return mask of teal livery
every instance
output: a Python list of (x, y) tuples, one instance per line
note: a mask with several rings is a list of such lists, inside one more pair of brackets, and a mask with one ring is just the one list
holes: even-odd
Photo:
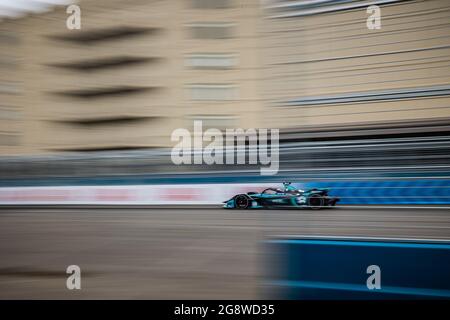
[(268, 188), (259, 193), (255, 192), (249, 192), (245, 194), (239, 194), (224, 202), (224, 208), (231, 209), (248, 209), (269, 208), (280, 207), (303, 208), (317, 209), (333, 207), (339, 200), (339, 198), (330, 196), (328, 195), (329, 189), (325, 188), (305, 190), (300, 190), (296, 188), (289, 182), (283, 182), (283, 189), (273, 188)]

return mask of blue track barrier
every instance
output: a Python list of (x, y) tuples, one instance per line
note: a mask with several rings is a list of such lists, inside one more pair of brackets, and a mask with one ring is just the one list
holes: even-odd
[(330, 195), (339, 197), (342, 200), (337, 204), (344, 205), (388, 205), (417, 204), (422, 205), (426, 204), (435, 205), (450, 204), (450, 180), (440, 179), (442, 180), (434, 180), (429, 179), (425, 180), (388, 180), (366, 181), (334, 181), (314, 182), (295, 185), (301, 189), (320, 188), (330, 188)]
[[(276, 298), (289, 299), (351, 299), (450, 299), (450, 242), (436, 241), (377, 240), (330, 238), (297, 238), (293, 239), (281, 239), (267, 241), (271, 252), (269, 284), (273, 292), (277, 292)], [(379, 272), (373, 269), (379, 267)], [(378, 282), (380, 289), (376, 288)], [(374, 276), (379, 276), (378, 281)]]

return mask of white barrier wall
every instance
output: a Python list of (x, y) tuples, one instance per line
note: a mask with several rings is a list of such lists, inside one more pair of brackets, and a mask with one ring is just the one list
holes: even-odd
[(252, 191), (261, 191), (268, 187), (279, 187), (279, 184), (207, 184), (197, 185), (136, 185), (114, 186), (70, 186), (48, 187), (22, 187), (0, 188), (0, 205), (27, 205), (31, 204), (44, 205), (178, 205), (191, 204), (205, 205), (220, 204), (236, 194)]

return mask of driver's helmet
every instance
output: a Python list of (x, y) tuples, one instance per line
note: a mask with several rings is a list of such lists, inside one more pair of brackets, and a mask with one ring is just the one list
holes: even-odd
[(293, 185), (292, 187), (291, 182), (285, 182), (283, 183), (285, 190), (285, 192), (292, 191), (297, 191), (297, 190)]

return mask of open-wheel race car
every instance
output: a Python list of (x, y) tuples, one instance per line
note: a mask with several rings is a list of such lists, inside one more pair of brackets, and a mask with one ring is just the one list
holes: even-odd
[(231, 209), (247, 209), (270, 208), (281, 208), (285, 207), (298, 208), (304, 208), (317, 209), (333, 207), (339, 201), (339, 197), (333, 197), (328, 195), (329, 189), (325, 188), (316, 188), (308, 190), (300, 190), (292, 186), (290, 182), (283, 182), (284, 189), (272, 188), (268, 188), (259, 193), (257, 192), (249, 192), (245, 194), (237, 194), (230, 199), (224, 202), (224, 208)]

